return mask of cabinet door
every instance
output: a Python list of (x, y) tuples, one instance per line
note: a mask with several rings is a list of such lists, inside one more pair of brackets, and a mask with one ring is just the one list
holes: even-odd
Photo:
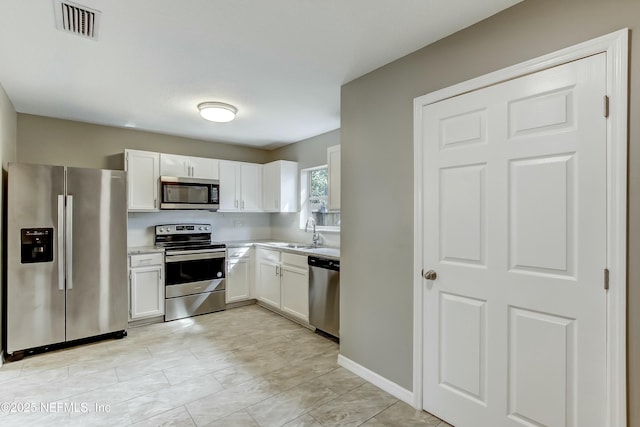
[(341, 196), (340, 192), (341, 172), (341, 162), (340, 145), (328, 147), (327, 155), (328, 163), (328, 210), (340, 210), (340, 202)]
[(250, 299), (250, 264), (248, 259), (244, 258), (231, 261), (227, 261), (226, 292), (226, 302), (229, 303), (246, 300)]
[(285, 312), (302, 320), (307, 323), (309, 319), (309, 291), (308, 282), (309, 280), (308, 269), (286, 265), (283, 265), (281, 272), (281, 309)]
[(189, 163), (189, 158), (188, 156), (160, 153), (160, 173), (162, 176), (183, 177), (188, 177), (190, 172)]
[(241, 175), (240, 179), (241, 185), (241, 197), (240, 206), (241, 210), (250, 211), (262, 211), (262, 165), (247, 163), (240, 163), (240, 169)]
[(280, 212), (280, 202), (279, 204), (280, 196), (280, 166), (278, 162), (274, 162), (263, 165), (263, 194), (262, 207), (264, 211), (271, 212)]
[(190, 157), (190, 169), (191, 177), (203, 179), (219, 179), (219, 160), (215, 159), (204, 158), (198, 157)]
[(152, 267), (134, 268), (130, 269), (130, 316), (131, 320), (135, 320), (148, 317), (160, 316), (164, 315), (164, 302), (165, 298), (164, 291), (164, 284), (162, 276), (162, 266), (150, 266)]
[(298, 184), (299, 180), (298, 171), (298, 163), (289, 161), (279, 161), (280, 165), (280, 175), (279, 179), (280, 183), (279, 208), (280, 212), (294, 213), (299, 211), (298, 196)]
[(261, 260), (258, 265), (258, 299), (263, 302), (271, 305), (276, 308), (280, 308), (281, 295), (280, 292), (280, 265), (272, 262)]
[(159, 153), (134, 150), (125, 150), (125, 169), (127, 173), (128, 199), (128, 211), (154, 211), (158, 210), (159, 180), (159, 169), (160, 157)]
[(239, 177), (237, 173), (237, 163), (230, 161), (219, 161), (219, 168), (220, 192), (220, 210), (230, 211), (239, 210), (239, 202), (237, 194), (238, 193)]

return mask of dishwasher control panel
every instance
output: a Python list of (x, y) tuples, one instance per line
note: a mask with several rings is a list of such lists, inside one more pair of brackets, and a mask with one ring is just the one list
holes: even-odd
[(332, 270), (336, 271), (340, 271), (340, 261), (338, 260), (309, 256), (308, 261), (309, 266), (323, 268)]

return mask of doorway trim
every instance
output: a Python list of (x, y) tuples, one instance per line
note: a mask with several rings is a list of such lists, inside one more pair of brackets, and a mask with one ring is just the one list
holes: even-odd
[(413, 358), (413, 389), (414, 407), (421, 410), (423, 393), (423, 329), (424, 309), (423, 305), (424, 281), (420, 273), (423, 268), (423, 235), (422, 216), (423, 171), (422, 128), (421, 115), (422, 107), (453, 97), (606, 51), (606, 88), (609, 99), (609, 115), (607, 124), (607, 229), (606, 256), (607, 266), (610, 272), (607, 299), (607, 381), (607, 417), (610, 427), (627, 425), (626, 343), (627, 265), (627, 160), (628, 90), (628, 48), (629, 30), (625, 28), (615, 32), (497, 71), (418, 97), (414, 99), (414, 291)]

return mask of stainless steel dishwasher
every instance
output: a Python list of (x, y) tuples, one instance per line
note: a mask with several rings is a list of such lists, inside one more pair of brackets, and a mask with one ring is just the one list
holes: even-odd
[(312, 256), (308, 256), (309, 272), (309, 323), (317, 329), (333, 336), (339, 339), (340, 313), (340, 261)]

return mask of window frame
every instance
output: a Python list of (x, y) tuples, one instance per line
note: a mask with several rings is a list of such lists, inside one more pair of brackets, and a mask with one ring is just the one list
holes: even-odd
[[(310, 175), (313, 170), (328, 169), (328, 164), (306, 168), (300, 170), (300, 204), (299, 229), (304, 230), (308, 219), (311, 215), (311, 210), (309, 201), (310, 183)], [(316, 226), (316, 231), (333, 232), (340, 232), (340, 226)], [(338, 213), (341, 211), (329, 211), (334, 213)], [(328, 202), (328, 195), (327, 200)]]

